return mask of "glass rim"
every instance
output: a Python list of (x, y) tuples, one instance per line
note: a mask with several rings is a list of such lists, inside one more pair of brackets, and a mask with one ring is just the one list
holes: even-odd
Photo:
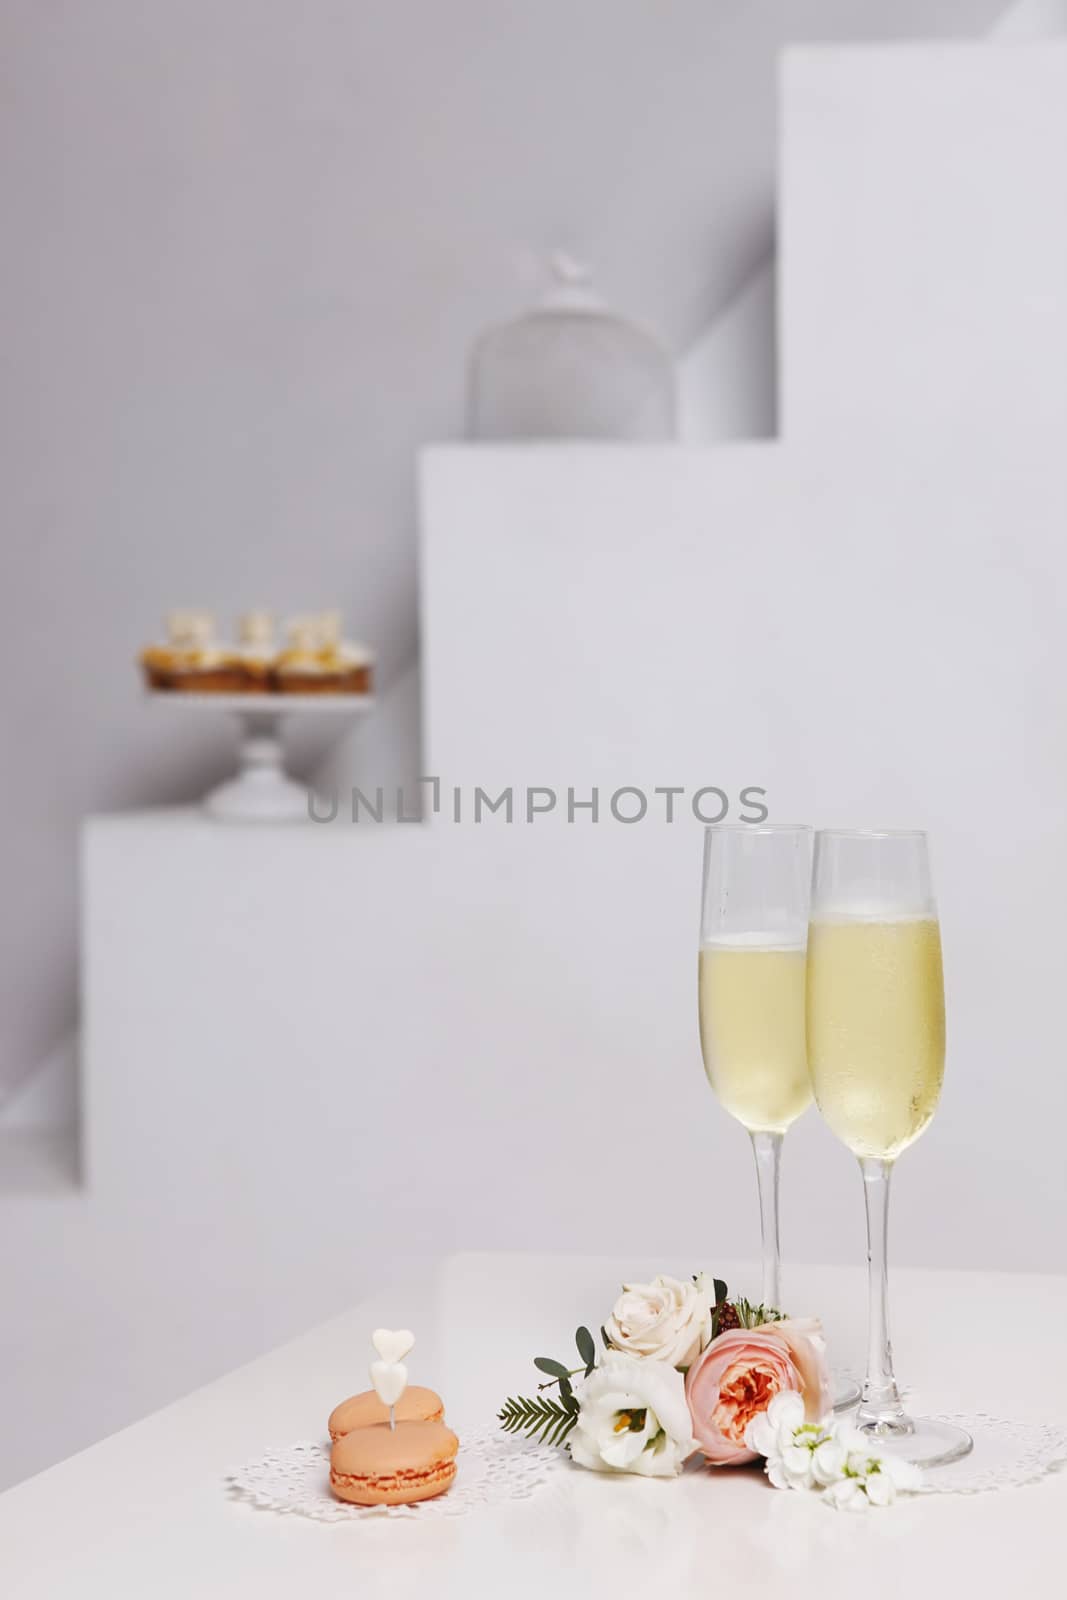
[(826, 828), (817, 830), (817, 837), (830, 837), (874, 840), (885, 839), (918, 839), (927, 837), (927, 831), (923, 829), (868, 829), (846, 828)]
[(706, 836), (716, 833), (759, 834), (798, 833), (811, 833), (815, 831), (812, 824), (775, 823), (752, 823), (738, 822), (724, 823), (705, 824), (704, 831)]

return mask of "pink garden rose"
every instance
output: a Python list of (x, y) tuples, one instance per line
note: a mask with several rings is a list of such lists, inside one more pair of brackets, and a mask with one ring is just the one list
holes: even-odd
[(757, 1458), (743, 1443), (748, 1423), (763, 1412), (777, 1393), (794, 1390), (804, 1399), (805, 1418), (818, 1423), (830, 1410), (829, 1379), (822, 1325), (814, 1319), (769, 1322), (750, 1329), (735, 1328), (714, 1339), (689, 1369), (685, 1385), (696, 1442), (710, 1465), (740, 1464)]

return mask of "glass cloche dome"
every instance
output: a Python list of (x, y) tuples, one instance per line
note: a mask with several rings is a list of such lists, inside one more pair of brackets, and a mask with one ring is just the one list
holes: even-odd
[(612, 312), (593, 289), (588, 268), (558, 252), (552, 258), (552, 282), (539, 303), (515, 320), (486, 330), (474, 347), (470, 363), (468, 433), (472, 438), (484, 440), (584, 439), (664, 441), (676, 437), (676, 381), (672, 359), (651, 335)]

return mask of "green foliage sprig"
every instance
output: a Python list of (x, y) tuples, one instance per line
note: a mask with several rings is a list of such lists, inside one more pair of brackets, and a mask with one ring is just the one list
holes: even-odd
[[(721, 1322), (722, 1312), (727, 1302), (728, 1292), (726, 1281), (714, 1277), (713, 1281), (714, 1293), (714, 1304), (712, 1310), (712, 1326), (711, 1337), (713, 1341), (721, 1330)], [(695, 1275), (694, 1282), (698, 1282)]]
[[(561, 1445), (578, 1420), (579, 1402), (574, 1394), (571, 1379), (580, 1373), (587, 1378), (596, 1364), (596, 1348), (590, 1331), (583, 1326), (576, 1329), (575, 1342), (581, 1364), (572, 1370), (553, 1358), (535, 1357), (534, 1366), (548, 1376), (549, 1381), (538, 1386), (538, 1397), (510, 1397), (497, 1415), (504, 1432), (525, 1434), (528, 1438), (552, 1445)], [(558, 1386), (559, 1399), (543, 1395), (543, 1391)]]
[(522, 1433), (532, 1440), (557, 1446), (564, 1441), (577, 1422), (579, 1411), (577, 1400), (571, 1392), (557, 1400), (541, 1394), (535, 1398), (517, 1397), (509, 1398), (497, 1415), (504, 1432)]
[(785, 1315), (778, 1309), (761, 1304), (755, 1305), (743, 1297), (739, 1297), (733, 1303), (737, 1314), (740, 1326), (747, 1329), (756, 1327), (763, 1324), (786, 1320)]

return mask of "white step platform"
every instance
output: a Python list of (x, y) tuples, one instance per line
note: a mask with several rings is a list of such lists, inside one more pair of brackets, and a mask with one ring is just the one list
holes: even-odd
[[(668, 1094), (677, 1083), (674, 1051), (655, 1049), (655, 1029), (693, 1001), (661, 959), (662, 942), (695, 939), (699, 841), (693, 838), (686, 897), (648, 896), (652, 859), (666, 863), (696, 825), (686, 801), (669, 826), (656, 787), (718, 785), (735, 805), (743, 786), (763, 786), (772, 818), (827, 825), (924, 826), (931, 830), (945, 936), (951, 1044), (942, 1115), (903, 1166), (896, 1226), (905, 1246), (959, 1261), (975, 1249), (1016, 1267), (1064, 1260), (1058, 1221), (1067, 1193), (1058, 1142), (1067, 1107), (1067, 1084), (1050, 1051), (1061, 1030), (1059, 979), (1067, 841), (1061, 817), (1067, 746), (1057, 733), (1067, 660), (1062, 604), (1066, 575), (1067, 482), (1055, 453), (1017, 448), (970, 461), (936, 447), (903, 460), (753, 446), (712, 451), (434, 450), (423, 462), (424, 651), (429, 768), (449, 785), (573, 787), (580, 798), (632, 784), (651, 798), (642, 824), (567, 822), (562, 808), (533, 826), (588, 840), (625, 834), (618, 870), (634, 879), (582, 913), (591, 943), (574, 980), (609, 1008), (625, 990), (595, 958), (606, 929), (641, 949), (650, 975), (650, 1057)], [(809, 1166), (804, 1178), (816, 1193), (828, 1177)], [(583, 898), (584, 870), (578, 862), (571, 900)], [(826, 1168), (844, 1172), (847, 1158), (835, 1151)]]
[[(195, 1341), (205, 1298), (234, 1314), (349, 1295), (365, 1263), (387, 1253), (445, 1249), (459, 1241), (529, 1248), (597, 1240), (650, 1247), (679, 1228), (679, 1206), (697, 1238), (714, 1236), (719, 1224), (703, 1212), (707, 1164), (749, 1188), (747, 1140), (715, 1108), (703, 1077), (696, 1031), (693, 930), (702, 836), (696, 824), (652, 832), (616, 827), (556, 830), (521, 824), (406, 826), (224, 827), (190, 811), (92, 819), (84, 835), (86, 1183), (93, 1202), (123, 1217), (135, 1278), (172, 1272), (168, 1240), (180, 1237), (200, 1284), (181, 1317)], [(612, 1188), (616, 1148), (639, 1143), (667, 1102), (676, 1175), (656, 1205), (642, 1188), (615, 1197), (608, 1215), (582, 1213), (590, 1188)], [(815, 1230), (827, 1253), (848, 1256), (849, 1229), (830, 1239), (814, 1209), (795, 1207), (793, 1237)], [(731, 1233), (756, 1249), (755, 1208), (730, 1219)]]
[(967, 435), (1008, 442), (1030, 431), (1061, 438), (1067, 430), (1067, 207), (1063, 202), (1063, 151), (1067, 142), (1067, 38), (1031, 43), (930, 44), (797, 49), (787, 52), (782, 72), (779, 201), (780, 413), (782, 433), (788, 440), (883, 438), (890, 458), (906, 434)]

